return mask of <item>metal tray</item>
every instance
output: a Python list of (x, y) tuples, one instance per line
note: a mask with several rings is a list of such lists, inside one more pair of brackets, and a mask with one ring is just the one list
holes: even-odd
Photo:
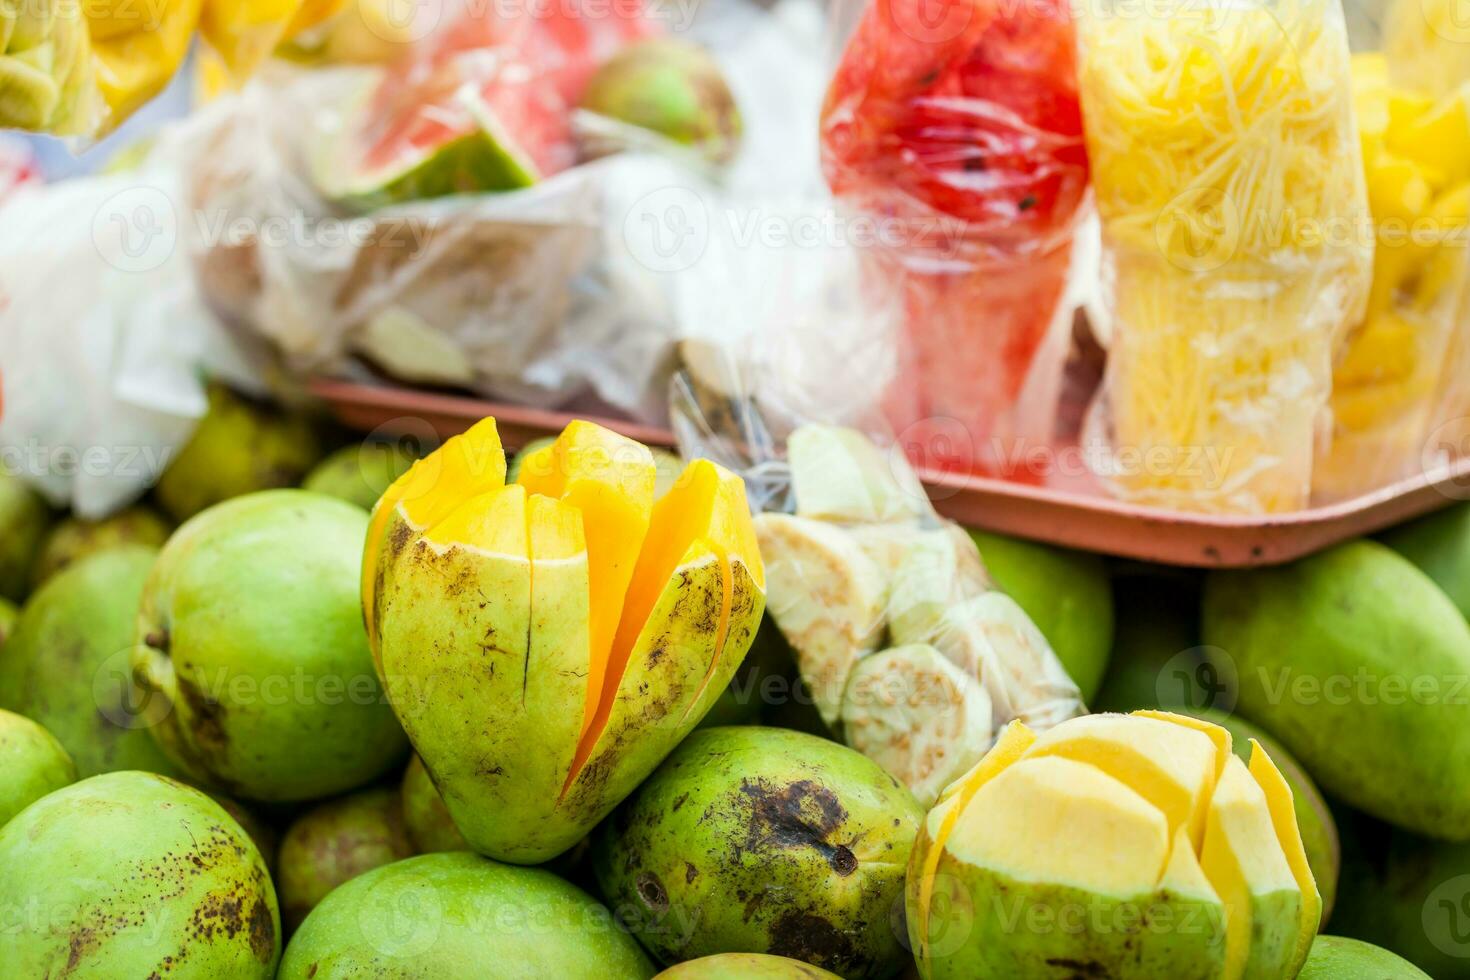
[[(1470, 460), (1469, 456), (1443, 468), (1348, 501), (1270, 517), (1229, 517), (1186, 513), (1134, 506), (1099, 496), (966, 474), (920, 472), (938, 512), (967, 526), (1138, 560), (1190, 567), (1248, 567), (1286, 562), (1351, 538), (1366, 535), (1470, 497)], [(458, 433), (482, 417), (493, 415), (508, 446), (558, 433), (573, 415), (414, 389), (319, 378), (311, 387), (345, 425), (358, 429), (392, 431), (428, 427), (441, 437)], [(649, 445), (673, 446), (671, 432), (623, 420), (580, 414)]]

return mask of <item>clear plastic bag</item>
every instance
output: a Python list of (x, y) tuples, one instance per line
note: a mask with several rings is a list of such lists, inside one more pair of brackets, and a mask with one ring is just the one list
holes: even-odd
[(699, 366), (676, 374), (671, 407), (685, 457), (708, 456), (742, 473), (754, 506), (762, 510), (754, 522), (767, 574), (768, 612), (792, 648), (800, 674), (826, 726), (905, 783), (927, 805), (985, 754), (1000, 729), (1016, 718), (1040, 730), (1085, 712), (1080, 694), (1043, 635), (1024, 612), (990, 580), (976, 544), (962, 528), (938, 517), (900, 449), (881, 447), (856, 429), (769, 417), (757, 390), (746, 388), (735, 359), (725, 359), (723, 372), (707, 349)]
[(1016, 442), (1050, 443), (1071, 323), (1071, 306), (1066, 301), (1074, 234), (1086, 200), (1088, 172), (1076, 86), (1072, 18), (1064, 0), (1010, 5), (984, 0), (853, 0), (835, 4), (833, 21), (855, 24), (828, 89), (822, 124), (823, 171), (841, 207), (877, 223), (877, 242), (864, 250), (870, 292), (903, 297), (902, 325), (897, 335), (897, 369), (885, 395), (886, 414), (912, 458), (925, 464), (1002, 471)]
[(1141, 8), (1128, 2), (1079, 7), (1080, 85), (1105, 251), (1103, 277), (1114, 319), (1106, 379), (1089, 427), (1088, 441), (1106, 447), (1099, 475), (1114, 492), (1130, 501), (1177, 510), (1254, 514), (1296, 510), (1308, 503), (1316, 445), (1326, 435), (1333, 357), (1338, 344), (1361, 319), (1371, 280), (1373, 244), (1359, 145), (1353, 123), (1346, 30), (1338, 0), (1290, 0), (1286, 3), (1168, 0)]

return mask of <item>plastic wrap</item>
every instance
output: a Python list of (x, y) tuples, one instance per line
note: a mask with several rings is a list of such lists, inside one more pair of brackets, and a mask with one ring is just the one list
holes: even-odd
[(872, 0), (863, 10), (828, 89), (822, 120), (823, 164), (828, 182), (843, 209), (875, 220), (880, 234), (867, 252), (870, 291), (903, 296), (905, 308), (897, 343), (897, 371), (886, 393), (887, 414), (911, 456), (928, 464), (1000, 470), (1010, 441), (1050, 439), (1071, 318), (1065, 303), (1074, 231), (1086, 197), (1087, 171), (1075, 78), (1074, 39), (1068, 5), (1061, 0), (1012, 5), (986, 0)]
[(1329, 449), (1317, 462), (1313, 495), (1322, 502), (1368, 492), (1421, 469), (1428, 435), (1443, 385), (1459, 376), (1449, 349), (1458, 324), (1464, 323), (1470, 274), (1470, 106), (1456, 89), (1437, 99), (1396, 82), (1386, 57), (1369, 52), (1353, 58), (1354, 92), (1377, 240), (1373, 285), (1365, 318), (1348, 338), (1335, 363), (1332, 408), (1334, 429)]
[(686, 457), (711, 456), (741, 471), (759, 514), (754, 522), (767, 574), (767, 610), (792, 648), (800, 673), (825, 724), (853, 747), (872, 757), (927, 804), (982, 757), (1001, 728), (1013, 719), (1042, 730), (1085, 711), (1081, 696), (1043, 635), (1024, 612), (990, 580), (976, 544), (962, 528), (938, 517), (900, 449), (884, 450), (856, 429), (808, 423), (774, 428), (753, 398), (727, 397), (728, 388), (709, 389), (709, 365), (677, 374), (672, 407)]
[(1316, 439), (1325, 436), (1334, 349), (1361, 317), (1370, 286), (1373, 245), (1359, 145), (1353, 125), (1347, 38), (1338, 0), (1289, 0), (1284, 3), (1166, 0), (1145, 7), (1127, 3), (1081, 5), (1078, 15), (1082, 95), (1094, 189), (1104, 233), (1104, 279), (1114, 317), (1107, 375), (1090, 423), (1090, 439), (1110, 448), (1098, 473), (1114, 492), (1132, 501), (1177, 510), (1256, 514), (1295, 510), (1308, 503)]

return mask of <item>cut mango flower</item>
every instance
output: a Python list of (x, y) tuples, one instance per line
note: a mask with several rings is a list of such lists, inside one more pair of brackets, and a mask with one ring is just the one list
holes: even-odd
[[(1050, 975), (1053, 963), (1087, 963), (1102, 976), (1294, 977), (1307, 956), (1320, 921), (1321, 901), (1305, 856), (1290, 788), (1260, 744), (1253, 742), (1249, 767), (1233, 754), (1230, 733), (1198, 719), (1161, 712), (1080, 716), (1038, 736), (1018, 721), (1010, 725), (987, 755), (944, 793), (927, 818), (912, 856), (907, 886), (908, 925), (922, 975), (931, 978)], [(946, 934), (945, 910), (968, 909), (974, 917), (968, 934), (955, 943)], [(1060, 928), (1016, 930), (1017, 923), (1056, 922)], [(1068, 911), (1086, 913), (1071, 928)]]
[(460, 830), (476, 850), (502, 860), (535, 864), (570, 848), (649, 774), (716, 701), (747, 652), (764, 611), (764, 573), (741, 480), (706, 459), (691, 463), (669, 492), (655, 502), (655, 461), (648, 448), (588, 422), (573, 422), (554, 443), (527, 456), (514, 484), (505, 484), (505, 460), (493, 420), (487, 419), (417, 464), (389, 488), (374, 511), (363, 563), (364, 612), (373, 653), (389, 697)]
[(1447, 373), (1446, 367), (1456, 326), (1464, 317), (1470, 262), (1467, 246), (1466, 205), (1470, 195), (1470, 87), (1463, 86), (1438, 101), (1395, 85), (1385, 57), (1371, 52), (1353, 58), (1353, 87), (1377, 240), (1373, 283), (1365, 318), (1347, 340), (1335, 366), (1332, 404), (1334, 432), (1314, 472), (1314, 495), (1325, 502), (1367, 492), (1405, 476), (1420, 466), (1425, 440)]
[(1294, 510), (1308, 501), (1315, 442), (1326, 419), (1334, 346), (1361, 319), (1371, 279), (1372, 244), (1360, 149), (1347, 90), (1350, 77), (1345, 25), (1337, 0), (1295, 0), (1285, 3), (1167, 0), (1144, 11), (1113, 12), (1083, 4), (1078, 15), (1083, 109), (1116, 326), (1103, 391), (1091, 419), (1090, 438), (1113, 447), (1112, 464), (1099, 474), (1113, 491), (1132, 501), (1182, 510), (1261, 513)]

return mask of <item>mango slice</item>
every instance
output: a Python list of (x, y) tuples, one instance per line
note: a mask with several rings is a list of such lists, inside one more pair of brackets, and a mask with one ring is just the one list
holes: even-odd
[(1301, 832), (1296, 819), (1294, 799), (1290, 785), (1258, 741), (1251, 738), (1252, 753), (1248, 769), (1264, 793), (1275, 831), (1302, 896), (1301, 926), (1297, 936), (1296, 949), (1287, 975), (1294, 975), (1306, 960), (1321, 923), (1322, 900), (1308, 861)]
[(590, 423), (573, 423), (554, 443), (524, 458), (515, 484), (505, 485), (505, 460), (493, 420), (486, 419), (418, 463), (391, 485), (373, 512), (363, 563), (363, 611), (380, 677), (396, 712), (461, 832), (474, 849), (503, 861), (538, 864), (571, 847), (644, 779), (713, 705), (750, 647), (764, 611), (765, 576), (741, 480), (708, 461), (695, 461), (655, 505), (655, 465), (649, 449)]

